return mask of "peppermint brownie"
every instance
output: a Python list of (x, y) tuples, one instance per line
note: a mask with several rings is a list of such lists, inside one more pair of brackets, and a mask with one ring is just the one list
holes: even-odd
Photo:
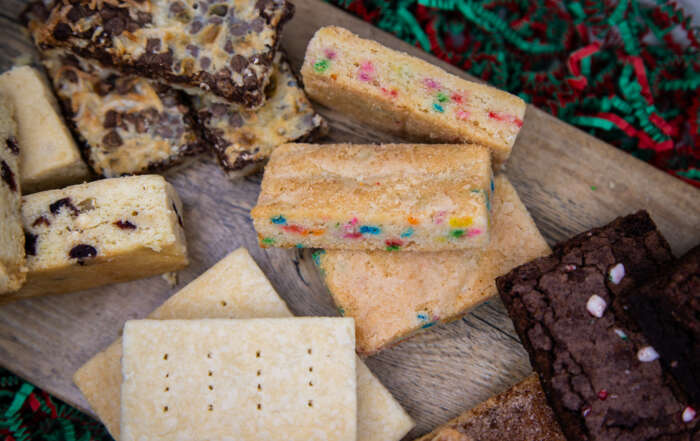
[(698, 422), (687, 402), (672, 385), (672, 378), (659, 361), (658, 354), (625, 309), (625, 296), (635, 302), (635, 286), (644, 283), (662, 266), (672, 259), (670, 248), (646, 212), (641, 212), (617, 219), (607, 226), (590, 230), (556, 246), (550, 256), (534, 260), (497, 279), (497, 287), (535, 369), (539, 373), (543, 388), (566, 436), (571, 440), (690, 441), (698, 438)]
[(325, 133), (327, 129), (325, 122), (314, 110), (299, 84), (282, 52), (278, 51), (275, 57), (272, 77), (266, 91), (267, 98), (264, 106), (254, 112), (234, 104), (228, 105), (220, 102), (210, 94), (193, 97), (192, 101), (204, 130), (205, 135), (212, 145), (228, 177), (232, 179), (250, 174), (263, 166), (270, 154), (276, 147), (287, 142), (301, 142), (310, 141)]
[(60, 48), (46, 51), (42, 54), (44, 64), (52, 78), (57, 95), (61, 99), (66, 116), (83, 142), (82, 146), (85, 156), (95, 172), (106, 177), (116, 177), (127, 174), (138, 174), (163, 170), (181, 162), (201, 149), (202, 143), (194, 125), (194, 121), (183, 93), (161, 84), (136, 76), (120, 75), (114, 70), (102, 67), (98, 64), (76, 56), (64, 49)]
[(200, 89), (208, 90), (225, 99), (253, 108), (262, 104), (282, 26), (293, 15), (293, 5), (285, 0), (261, 0), (223, 1), (201, 0), (188, 1), (150, 0), (131, 1), (123, 0), (66, 0), (42, 9), (42, 4), (33, 4), (31, 13), (46, 19), (41, 23), (37, 21), (30, 29), (40, 49), (64, 47), (79, 55), (96, 60), (127, 73), (134, 73), (195, 90)]
[(695, 409), (700, 405), (700, 324), (700, 245), (669, 265), (666, 271), (649, 283), (643, 286), (627, 299), (626, 304), (652, 346), (658, 350), (662, 364), (670, 371), (688, 396)]
[(16, 126), (13, 116), (13, 106), (4, 96), (0, 94), (0, 295), (19, 289), (24, 282), (26, 277), (25, 269), (24, 240), (21, 217), (21, 186), (19, 174), (19, 160), (20, 150), (16, 135)]

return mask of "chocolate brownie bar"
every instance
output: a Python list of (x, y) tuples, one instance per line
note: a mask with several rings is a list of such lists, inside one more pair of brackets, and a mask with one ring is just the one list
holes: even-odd
[(43, 62), (52, 79), (56, 92), (62, 103), (68, 121), (83, 142), (81, 146), (85, 156), (95, 172), (106, 177), (116, 177), (127, 174), (139, 174), (164, 170), (183, 161), (187, 157), (198, 152), (204, 147), (195, 127), (194, 119), (182, 93), (164, 85), (131, 75), (120, 75), (115, 71), (74, 55), (62, 48), (48, 50), (42, 53)]
[(536, 374), (532, 374), (524, 380), (505, 391), (491, 398), (477, 406), (465, 412), (432, 432), (414, 441), (566, 441), (554, 417), (552, 410), (548, 405)]
[(634, 296), (629, 296), (625, 302), (642, 331), (653, 347), (657, 348), (662, 363), (667, 370), (671, 372), (695, 408), (700, 404), (700, 319), (700, 245), (669, 265), (666, 271), (649, 283), (641, 287)]
[(229, 178), (236, 178), (250, 174), (263, 166), (270, 154), (277, 146), (289, 142), (308, 142), (324, 134), (327, 129), (325, 122), (314, 110), (299, 84), (281, 50), (275, 56), (272, 77), (266, 91), (267, 98), (263, 107), (254, 111), (246, 109), (238, 105), (221, 103), (212, 94), (193, 96), (192, 101), (205, 135), (210, 142)]
[(646, 212), (641, 212), (617, 219), (607, 226), (590, 230), (554, 247), (552, 254), (516, 268), (508, 274), (497, 279), (497, 287), (535, 369), (539, 373), (543, 388), (567, 438), (571, 440), (689, 441), (697, 439), (699, 426), (697, 418), (689, 418), (688, 405), (671, 385), (672, 377), (662, 369), (657, 353), (624, 308), (624, 298), (631, 294), (636, 284), (644, 283), (664, 264), (672, 260), (670, 248)]
[(126, 73), (134, 73), (165, 82), (195, 89), (205, 89), (228, 100), (253, 108), (262, 104), (282, 26), (293, 15), (293, 5), (285, 0), (197, 1), (167, 0), (106, 0), (97, 2), (90, 0), (64, 0), (42, 8), (42, 3), (32, 5), (32, 14), (45, 17), (45, 21), (35, 23), (29, 27), (40, 49), (64, 47), (83, 57), (97, 60), (108, 66), (113, 66)]

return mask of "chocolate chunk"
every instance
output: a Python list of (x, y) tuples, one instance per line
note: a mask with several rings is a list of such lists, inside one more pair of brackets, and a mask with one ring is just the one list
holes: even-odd
[(227, 53), (231, 54), (235, 52), (234, 51), (233, 45), (231, 40), (227, 40), (225, 44), (224, 49)]
[(32, 256), (36, 255), (36, 245), (38, 236), (29, 232), (25, 232), (25, 255)]
[(243, 71), (248, 64), (248, 60), (243, 56), (238, 54), (234, 56), (233, 56), (230, 63), (231, 66), (234, 71), (239, 73)]
[(121, 17), (117, 16), (117, 17), (112, 18), (105, 23), (104, 26), (105, 31), (112, 35), (117, 36), (121, 34), (126, 28), (126, 21)]
[(195, 45), (191, 44), (190, 44), (186, 46), (187, 51), (194, 57), (196, 58), (198, 56), (199, 52), (199, 47)]
[(223, 17), (227, 14), (228, 10), (228, 6), (224, 4), (218, 4), (210, 7), (209, 12), (209, 14), (214, 15), (221, 17)]
[(162, 125), (157, 128), (156, 133), (158, 135), (163, 138), (168, 139), (173, 137), (173, 130), (169, 127), (165, 125)]
[(96, 93), (100, 96), (105, 96), (109, 93), (114, 89), (114, 83), (110, 83), (109, 81), (99, 81), (94, 84)]
[(221, 103), (215, 103), (211, 105), (211, 111), (214, 116), (219, 117), (226, 113), (229, 107), (225, 104)]
[(160, 39), (154, 38), (150, 39), (148, 39), (146, 45), (146, 52), (149, 53), (155, 53), (159, 52), (161, 47), (161, 43)]
[(117, 221), (113, 224), (121, 229), (134, 230), (137, 228), (136, 225), (131, 222), (127, 220), (126, 221), (122, 220)]
[(169, 11), (173, 14), (178, 14), (184, 11), (184, 6), (179, 2), (175, 2), (170, 4)]
[(203, 69), (208, 69), (211, 64), (211, 59), (207, 57), (203, 57), (199, 60), (202, 68)]
[(32, 222), (32, 227), (36, 227), (40, 225), (43, 225), (50, 226), (51, 224), (50, 220), (45, 216), (41, 215), (43, 216), (37, 217), (33, 223)]
[[(72, 248), (69, 252), (69, 257), (73, 259), (82, 259), (90, 257), (91, 258), (97, 256), (97, 250), (94, 246), (84, 244), (80, 244)], [(83, 262), (78, 262), (81, 264)]]
[(81, 19), (92, 15), (96, 12), (89, 9), (82, 5), (74, 4), (71, 8), (67, 14), (67, 18), (73, 23), (75, 23)]
[(2, 179), (9, 187), (11, 191), (17, 191), (17, 186), (15, 181), (14, 174), (7, 163), (3, 160), (0, 164), (0, 175)]
[(72, 34), (72, 30), (68, 24), (64, 23), (58, 23), (55, 27), (52, 34), (55, 39), (59, 41), (64, 41), (68, 39)]
[(105, 114), (105, 118), (103, 123), (103, 127), (109, 129), (114, 128), (117, 126), (119, 118), (119, 114), (115, 111), (114, 110), (110, 110)]
[(123, 141), (121, 137), (116, 130), (111, 130), (102, 138), (102, 142), (108, 147), (116, 148), (122, 145)]
[(190, 26), (189, 32), (192, 34), (197, 34), (203, 27), (203, 23), (200, 21), (193, 21)]
[(78, 77), (75, 71), (71, 69), (66, 69), (63, 73), (63, 77), (68, 81), (72, 83), (78, 83)]
[(174, 210), (178, 220), (179, 225), (182, 227), (184, 227), (183, 221), (180, 215), (174, 202), (172, 204), (173, 211)]
[(229, 30), (232, 35), (236, 36), (240, 36), (244, 35), (249, 32), (251, 28), (251, 24), (247, 22), (243, 21), (238, 21), (233, 23), (229, 26)]
[(257, 17), (252, 21), (251, 26), (254, 32), (258, 33), (262, 32), (263, 29), (265, 24), (265, 20), (261, 17)]
[(258, 80), (254, 73), (253, 74), (252, 72), (245, 75), (244, 74), (243, 80), (244, 86), (247, 88), (253, 89), (257, 87), (258, 81)]
[(228, 121), (231, 126), (236, 128), (241, 127), (242, 127), (244, 123), (244, 120), (240, 113), (235, 112), (237, 113), (231, 113), (229, 116)]
[(16, 139), (13, 135), (6, 140), (6, 144), (7, 148), (14, 154), (17, 155), (20, 153), (20, 150)]
[(150, 13), (142, 11), (137, 11), (136, 16), (136, 23), (142, 27), (152, 21), (152, 16)]
[(60, 211), (63, 206), (71, 210), (76, 217), (79, 213), (79, 210), (74, 206), (70, 198), (63, 198), (56, 201), (49, 206), (50, 211), (53, 215), (57, 215)]

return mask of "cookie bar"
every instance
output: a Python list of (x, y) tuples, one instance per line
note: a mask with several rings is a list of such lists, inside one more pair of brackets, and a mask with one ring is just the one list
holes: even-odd
[(17, 125), (17, 137), (19, 145), (22, 146), (20, 156), (20, 174), (23, 194), (60, 187), (81, 182), (89, 178), (89, 170), (82, 159), (77, 146), (63, 120), (56, 100), (49, 85), (38, 71), (28, 66), (14, 68), (0, 75), (0, 92), (6, 96), (14, 106)]
[(83, 57), (100, 61), (104, 65), (115, 67), (122, 71), (189, 88), (190, 93), (207, 90), (225, 99), (250, 108), (259, 107), (264, 101), (264, 89), (268, 83), (274, 54), (277, 47), (282, 26), (293, 14), (293, 5), (285, 0), (255, 0), (211, 2), (207, 1), (158, 0), (93, 2), (88, 0), (77, 0), (69, 2), (58, 2), (49, 10), (45, 11), (45, 22), (33, 24), (30, 29), (40, 49), (64, 47)]
[(0, 95), (0, 295), (18, 290), (26, 279), (24, 248), (24, 237), (21, 218), (21, 186), (19, 172), (19, 160), (20, 150), (16, 135), (16, 125), (13, 118), (14, 110), (13, 106), (4, 96)]
[[(671, 373), (680, 385), (697, 411), (700, 404), (700, 339), (700, 258), (700, 246), (696, 246), (684, 256), (668, 265), (660, 275), (646, 285), (638, 287), (634, 295), (625, 298), (625, 305), (633, 316), (651, 345), (657, 349), (665, 369)], [(616, 274), (621, 274), (621, 266)]]
[(67, 117), (82, 140), (85, 156), (96, 173), (108, 177), (116, 177), (128, 174), (139, 174), (164, 170), (183, 161), (186, 157), (197, 153), (202, 147), (202, 143), (194, 127), (194, 120), (181, 92), (141, 77), (120, 75), (115, 71), (78, 57), (63, 49), (53, 49), (43, 52), (43, 62), (52, 79), (58, 96), (61, 100)]
[(546, 395), (568, 439), (597, 441), (626, 439), (640, 441), (662, 440), (689, 441), (698, 429), (697, 418), (688, 418), (687, 405), (672, 386), (672, 378), (659, 361), (657, 351), (644, 336), (624, 308), (624, 299), (627, 295), (635, 302), (636, 287), (646, 282), (661, 266), (672, 259), (670, 248), (646, 212), (641, 211), (579, 235), (554, 247), (552, 254), (521, 266), (497, 279), (497, 287), (535, 369), (539, 374)]
[(127, 281), (181, 269), (188, 264), (185, 237), (181, 219), (182, 205), (173, 187), (159, 175), (139, 176), (107, 179), (26, 196), (23, 200), (22, 213), (26, 240), (25, 247), (28, 271), (26, 284), (12, 298), (72, 292), (113, 283)]
[(228, 105), (218, 102), (212, 94), (195, 96), (191, 99), (207, 137), (217, 154), (220, 162), (229, 178), (233, 179), (253, 173), (263, 166), (270, 154), (277, 146), (289, 142), (310, 141), (324, 134), (327, 129), (325, 122), (314, 110), (299, 84), (282, 52), (278, 50), (273, 66), (273, 72), (266, 92), (267, 98), (265, 103), (260, 109), (253, 111), (234, 105)]
[(404, 53), (392, 50), (374, 41), (363, 39), (342, 28), (331, 26), (318, 29), (307, 48), (302, 73), (306, 92), (314, 100), (380, 129), (417, 141), (450, 143), (467, 142), (479, 143), (492, 149), (495, 165), (505, 162), (509, 156), (517, 135), (522, 126), (526, 105), (522, 99), (495, 88), (461, 79), (427, 62)]
[(504, 175), (496, 175), (495, 180), (491, 241), (485, 250), (397, 253), (382, 251), (374, 252), (330, 250), (315, 252), (314, 259), (335, 302), (342, 314), (353, 317), (356, 324), (357, 349), (360, 354), (371, 355), (405, 338), (439, 323), (445, 323), (456, 319), (497, 293), (494, 279), (518, 265), (551, 252), (513, 187)]
[(251, 213), (262, 246), (272, 245), (282, 247), (315, 247), (337, 249), (432, 250), (430, 251), (483, 247), (489, 242), (490, 204), (492, 180), (490, 155), (487, 148), (477, 145), (417, 145), (411, 144), (355, 145), (345, 144), (331, 145), (288, 144), (275, 149), (266, 168), (257, 205)]
[(217, 319), (201, 320), (133, 320), (125, 323), (123, 341), (121, 403), (121, 441), (186, 439), (194, 441), (235, 439), (242, 441), (275, 440), (302, 441), (355, 441), (357, 436), (357, 402), (353, 323), (351, 319), (307, 317), (234, 320)]
[[(224, 258), (170, 298), (150, 315), (151, 320), (221, 318), (235, 319), (289, 317), (293, 315), (244, 247), (240, 248)], [(357, 441), (398, 441), (415, 425), (399, 404), (358, 357), (356, 361), (357, 377), (357, 404), (358, 420)], [(114, 438), (120, 441), (120, 399), (122, 342), (120, 338), (105, 350), (97, 354), (75, 373), (73, 380)]]
[(542, 441), (566, 441), (551, 409), (548, 405), (536, 374), (533, 374), (504, 392), (493, 397), (450, 421), (432, 432), (417, 439), (416, 441)]

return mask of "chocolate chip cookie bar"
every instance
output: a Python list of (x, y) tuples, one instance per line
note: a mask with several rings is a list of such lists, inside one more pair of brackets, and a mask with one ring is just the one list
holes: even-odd
[(666, 369), (672, 374), (686, 394), (696, 411), (700, 405), (700, 338), (700, 246), (696, 246), (682, 257), (672, 262), (653, 280), (639, 288), (634, 296), (626, 298), (625, 305), (636, 320), (645, 336), (660, 355), (660, 359)]
[(182, 92), (138, 76), (122, 75), (112, 69), (102, 68), (99, 64), (76, 56), (63, 48), (46, 50), (42, 55), (44, 64), (53, 81), (55, 90), (63, 105), (65, 114), (76, 132), (83, 142), (82, 148), (89, 163), (96, 173), (106, 177), (116, 177), (128, 174), (139, 174), (164, 170), (177, 164), (202, 149), (202, 142), (194, 126), (194, 120)]
[(338, 144), (333, 145), (287, 144), (274, 150), (265, 171), (257, 204), (251, 213), (262, 246), (297, 247), (315, 247), (334, 249), (378, 249), (390, 251), (433, 251), (483, 247), (489, 242), (491, 197), (493, 186), (490, 153), (487, 148), (477, 145), (405, 144), (365, 145)]
[(626, 299), (635, 303), (637, 287), (645, 283), (665, 264), (672, 260), (671, 249), (646, 212), (641, 211), (579, 235), (554, 247), (552, 254), (521, 266), (497, 280), (497, 287), (535, 369), (539, 374), (547, 399), (568, 439), (600, 441), (629, 439), (639, 441), (663, 440), (688, 441), (697, 439), (699, 425), (686, 400), (674, 385), (673, 378), (660, 361), (657, 348), (645, 336), (625, 307)]
[(467, 142), (479, 143), (492, 149), (494, 164), (498, 165), (506, 161), (522, 125), (526, 107), (522, 99), (492, 87), (464, 80), (418, 58), (388, 48), (372, 40), (363, 39), (343, 28), (328, 26), (318, 30), (307, 47), (302, 73), (306, 92), (314, 100), (375, 127), (415, 141), (452, 143)]
[(18, 290), (24, 282), (26, 275), (24, 249), (24, 237), (21, 218), (21, 186), (19, 172), (19, 163), (20, 149), (16, 135), (16, 124), (13, 118), (14, 110), (13, 106), (4, 96), (0, 94), (0, 295)]
[(96, 2), (88, 0), (75, 0), (68, 2), (57, 2), (45, 11), (45, 21), (29, 28), (41, 50), (56, 47), (64, 47), (83, 57), (100, 61), (103, 65), (115, 67), (122, 72), (136, 74), (187, 88), (192, 92), (202, 89), (249, 108), (258, 108), (264, 101), (264, 91), (272, 71), (272, 63), (283, 24), (293, 15), (293, 5), (285, 0), (259, 0), (229, 1), (195, 0), (191, 1), (145, 0), (141, 1), (113, 0)]
[(234, 179), (254, 172), (264, 165), (270, 154), (277, 146), (289, 142), (306, 142), (325, 134), (327, 127), (324, 120), (316, 113), (305, 95), (282, 52), (278, 51), (275, 57), (271, 79), (266, 91), (267, 98), (265, 103), (260, 109), (253, 111), (245, 109), (241, 106), (222, 103), (210, 94), (193, 96), (192, 101), (206, 136), (216, 152), (222, 166), (229, 178)]
[(17, 125), (17, 140), (21, 147), (20, 158), (20, 177), (23, 194), (60, 187), (85, 181), (91, 175), (72, 136), (61, 115), (61, 111), (48, 83), (40, 72), (28, 65), (14, 68), (0, 75), (0, 93), (4, 94), (14, 106)]
[(400, 253), (385, 251), (370, 251), (321, 250), (314, 253), (314, 259), (340, 312), (355, 319), (358, 352), (363, 355), (372, 355), (408, 337), (440, 323), (447, 323), (460, 317), (486, 300), (496, 295), (495, 277), (506, 273), (514, 267), (537, 257), (547, 255), (550, 250), (516, 191), (504, 175), (496, 175), (493, 197), (491, 239), (486, 249), (437, 252), (420, 252)]
[(548, 405), (536, 374), (532, 374), (521, 382), (464, 413), (431, 432), (415, 440), (416, 441), (566, 441), (551, 409)]
[(182, 205), (173, 187), (159, 175), (145, 175), (108, 179), (29, 195), (23, 199), (22, 214), (26, 239), (25, 246), (28, 270), (27, 281), (23, 288), (11, 297), (16, 298), (72, 292), (113, 283), (127, 281), (181, 269), (188, 264), (186, 244), (182, 220)]

